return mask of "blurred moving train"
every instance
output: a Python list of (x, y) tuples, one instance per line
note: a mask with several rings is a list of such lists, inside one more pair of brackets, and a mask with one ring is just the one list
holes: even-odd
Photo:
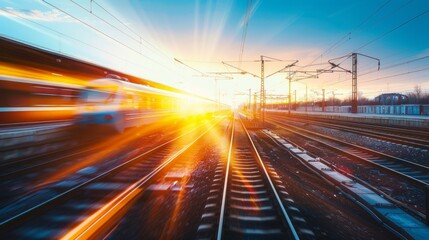
[(0, 125), (10, 125), (38, 123), (56, 121), (68, 121), (76, 116), (76, 106), (82, 86), (71, 84), (58, 82), (37, 80), (26, 78), (20, 78), (5, 76), (0, 76)]
[(9, 126), (9, 125), (37, 123), (45, 123), (63, 121), (69, 121), (81, 127), (102, 126), (120, 133), (126, 128), (151, 123), (159, 120), (164, 117), (181, 118), (212, 115), (220, 112), (225, 113), (230, 110), (229, 106), (207, 99), (186, 94), (159, 89), (129, 82), (124, 78), (110, 74), (106, 78), (89, 81), (87, 86), (83, 86), (57, 82), (0, 76), (0, 124)]
[(230, 108), (225, 105), (219, 105), (215, 102), (211, 100), (188, 95), (154, 88), (143, 85), (131, 83), (125, 78), (120, 77), (116, 75), (108, 74), (106, 78), (94, 80), (90, 82), (87, 88), (82, 91), (78, 117), (76, 122), (80, 125), (94, 125), (105, 126), (119, 133), (123, 132), (125, 128), (133, 127), (158, 121), (162, 118), (169, 118), (173, 119), (199, 116), (205, 116), (213, 114), (220, 111), (226, 111)]

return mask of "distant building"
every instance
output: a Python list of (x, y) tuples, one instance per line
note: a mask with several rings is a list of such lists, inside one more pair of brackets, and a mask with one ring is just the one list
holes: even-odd
[(379, 104), (384, 105), (391, 105), (404, 104), (408, 103), (408, 96), (402, 94), (396, 93), (384, 93), (374, 98), (374, 101)]

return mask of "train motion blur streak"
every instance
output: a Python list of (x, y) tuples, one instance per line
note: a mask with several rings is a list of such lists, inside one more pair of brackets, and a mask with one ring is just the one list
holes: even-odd
[(24, 78), (20, 78), (4, 76), (0, 76), (0, 124), (32, 123), (36, 122), (57, 121), (71, 120), (75, 117), (76, 111), (75, 106), (82, 86), (72, 84), (50, 81), (46, 81)]
[(103, 126), (120, 133), (126, 128), (153, 123), (163, 118), (167, 117), (172, 120), (193, 118), (215, 114), (216, 112), (230, 110), (227, 105), (219, 105), (214, 101), (181, 93), (159, 89), (126, 81), (126, 79), (110, 74), (106, 78), (89, 81), (86, 86), (52, 81), (4, 76), (0, 76), (0, 124), (23, 124), (65, 121), (72, 122), (74, 118), (74, 123), (81, 127)]
[[(210, 115), (214, 113), (218, 110), (217, 104), (210, 100), (187, 95), (154, 88), (147, 86), (131, 83), (126, 79), (115, 75), (109, 74), (104, 78), (91, 81), (86, 88), (82, 91), (76, 123), (82, 127), (94, 126), (99, 127), (106, 127), (118, 133), (122, 133), (127, 128), (152, 123), (157, 121), (164, 117), (183, 118)], [(222, 106), (223, 111), (226, 106)]]

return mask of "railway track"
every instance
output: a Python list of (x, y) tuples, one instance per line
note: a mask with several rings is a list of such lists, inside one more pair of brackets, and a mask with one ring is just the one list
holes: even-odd
[[(423, 135), (421, 135), (421, 131), (407, 130), (403, 129), (401, 130), (384, 127), (369, 125), (361, 126), (364, 124), (349, 123), (348, 121), (346, 126), (336, 123), (330, 123), (308, 119), (289, 117), (288, 118), (277, 116), (272, 119), (280, 120), (284, 120), (286, 119), (303, 123), (303, 122), (308, 123), (312, 125), (334, 129), (348, 132), (370, 137), (383, 140), (394, 143), (399, 144), (410, 146), (427, 150), (429, 150), (429, 138)], [(420, 137), (413, 137), (418, 136)]]
[[(205, 128), (200, 134), (193, 131), (184, 134), (170, 141), (160, 145), (94, 177), (71, 188), (64, 184), (60, 184), (48, 190), (56, 193), (49, 199), (31, 207), (9, 216), (2, 216), (0, 224), (0, 236), (8, 238), (57, 238), (66, 234), (64, 238), (89, 238), (98, 232), (93, 229), (98, 229), (104, 224), (113, 220), (115, 215), (119, 213), (139, 195), (148, 184), (155, 179), (158, 174), (167, 169), (170, 163), (195, 143), (219, 122)], [(191, 137), (192, 140), (184, 140), (184, 136)]]
[[(16, 204), (29, 198), (37, 198), (38, 192), (63, 179), (67, 179), (74, 175), (79, 175), (80, 170), (85, 169), (89, 166), (90, 171), (106, 169), (118, 164), (129, 155), (132, 154), (146, 151), (155, 146), (161, 144), (181, 131), (185, 132), (191, 129), (197, 129), (191, 126), (183, 127), (178, 129), (173, 126), (167, 126), (160, 129), (154, 128), (148, 132), (143, 129), (134, 129), (133, 133), (128, 132), (127, 137), (98, 134), (94, 137), (86, 139), (77, 146), (61, 151), (55, 151), (47, 153), (42, 156), (37, 156), (21, 159), (9, 164), (0, 165), (0, 187), (4, 190), (0, 194), (1, 199), (0, 204), (1, 207)], [(64, 177), (58, 178), (56, 172), (69, 172)], [(97, 156), (102, 153), (111, 160), (106, 161)], [(113, 141), (115, 147), (110, 148)], [(112, 140), (107, 141), (107, 137), (112, 138)], [(144, 135), (140, 134), (144, 130)], [(154, 137), (158, 140), (153, 141)], [(0, 214), (4, 211), (0, 210)]]
[[(106, 147), (106, 146), (102, 144), (107, 138), (118, 138), (122, 136), (115, 136), (100, 133), (95, 137), (84, 138), (79, 144), (73, 145), (66, 148), (48, 152), (43, 154), (24, 158), (0, 164), (0, 180), (7, 180), (13, 177), (20, 177), (25, 174), (35, 172), (40, 172), (51, 167), (57, 167), (59, 164), (75, 160), (79, 160), (79, 158), (99, 151)], [(143, 139), (139, 137), (139, 140), (133, 142), (133, 146), (127, 146), (131, 149), (138, 148)], [(155, 132), (154, 133), (148, 133), (143, 137), (150, 139), (161, 132)], [(173, 134), (177, 131), (171, 128), (169, 133)], [(137, 138), (133, 134), (132, 136), (127, 135), (127, 138)], [(140, 131), (138, 128), (136, 132)], [(149, 135), (153, 134), (153, 136)]]
[[(5, 125), (7, 124), (0, 124), (0, 150), (0, 163), (1, 165), (14, 163), (16, 159), (25, 158), (31, 158), (37, 155), (38, 156), (43, 157), (46, 151), (60, 151), (65, 148), (78, 144), (76, 142), (72, 142), (73, 134), (71, 130), (70, 124), (65, 124), (58, 126), (44, 126), (32, 125), (28, 126), (24, 125), (18, 127), (13, 124)], [(59, 125), (54, 122), (53, 125)]]
[(310, 131), (288, 124), (280, 122), (276, 120), (270, 120), (270, 122), (286, 130), (305, 138), (310, 139), (342, 154), (365, 162), (401, 177), (412, 181), (420, 186), (427, 186), (429, 183), (429, 167), (428, 167), (402, 159), (359, 146), (338, 140), (334, 138)]
[(222, 191), (217, 232), (217, 239), (299, 239), (300, 237), (311, 239), (311, 230), (306, 229), (296, 221), (297, 217), (293, 219), (282, 201), (287, 197), (287, 192), (278, 190), (279, 186), (274, 185), (273, 180), (258, 153), (249, 134), (242, 123), (234, 123), (232, 128), (231, 139), (226, 167), (225, 177)]
[[(67, 159), (78, 158), (92, 152), (96, 152), (98, 148), (93, 146), (85, 149), (82, 149), (89, 145), (91, 141), (86, 141), (81, 143), (74, 146), (69, 147), (65, 149), (61, 149), (34, 156), (23, 158), (1, 164), (0, 165), (1, 170), (0, 175), (0, 180), (6, 180), (16, 176), (20, 176), (27, 173), (34, 172), (40, 169), (47, 167), (52, 166), (60, 162), (66, 161)], [(93, 141), (97, 141), (97, 139), (92, 139)]]

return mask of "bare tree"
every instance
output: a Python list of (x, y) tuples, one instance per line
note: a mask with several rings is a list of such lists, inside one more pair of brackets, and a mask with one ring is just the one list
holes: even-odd
[(420, 85), (415, 85), (414, 89), (414, 93), (417, 99), (417, 103), (421, 103), (420, 102), (422, 95), (422, 90)]

